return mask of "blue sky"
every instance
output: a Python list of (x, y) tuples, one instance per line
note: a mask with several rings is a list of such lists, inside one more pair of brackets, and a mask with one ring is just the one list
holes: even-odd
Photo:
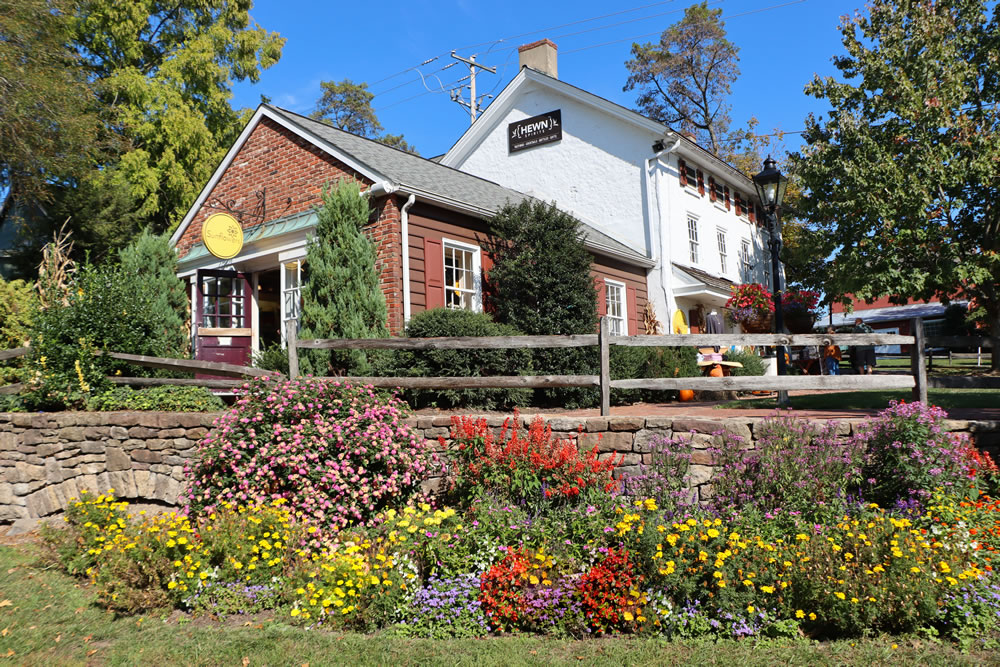
[[(387, 0), (367, 6), (355, 4), (346, 12), (342, 3), (295, 0), (257, 0), (251, 15), (261, 25), (288, 38), (281, 61), (263, 74), (259, 84), (236, 84), (234, 105), (255, 107), (263, 93), (280, 106), (305, 114), (313, 109), (323, 80), (366, 81), (376, 95), (373, 104), (386, 131), (402, 135), (426, 157), (444, 153), (469, 125), (469, 114), (445, 93), (428, 91), (421, 82), (420, 70), (432, 90), (451, 83), (469, 71), (460, 64), (438, 71), (453, 60), (448, 56), (453, 49), (465, 57), (475, 53), (479, 62), (497, 67), (497, 74), (479, 73), (479, 91), (498, 93), (518, 71), (517, 46), (548, 36), (559, 46), (559, 78), (631, 108), (636, 94), (621, 91), (628, 75), (624, 66), (633, 42), (655, 41), (664, 28), (678, 21), (691, 0), (550, 1), (536, 0), (488, 3), (481, 0)], [(815, 74), (835, 75), (831, 57), (844, 53), (838, 29), (841, 15), (850, 14), (863, 5), (862, 0), (716, 0), (709, 5), (722, 10), (729, 37), (740, 49), (741, 78), (735, 83), (731, 99), (734, 122), (742, 126), (751, 115), (760, 119), (759, 132), (802, 130), (807, 113), (824, 113), (825, 103), (805, 95), (803, 89)], [(789, 150), (799, 146), (797, 134), (785, 138)]]

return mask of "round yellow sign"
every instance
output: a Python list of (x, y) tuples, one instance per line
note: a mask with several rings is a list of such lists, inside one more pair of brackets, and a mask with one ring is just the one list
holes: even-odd
[(213, 255), (221, 259), (230, 259), (236, 256), (242, 249), (244, 240), (242, 227), (233, 216), (221, 212), (208, 217), (202, 225), (202, 239), (208, 251)]

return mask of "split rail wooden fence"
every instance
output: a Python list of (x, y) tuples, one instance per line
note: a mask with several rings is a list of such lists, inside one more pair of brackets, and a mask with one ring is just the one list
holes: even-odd
[[(983, 337), (924, 337), (922, 320), (912, 320), (913, 335), (879, 334), (710, 334), (610, 336), (608, 320), (602, 317), (598, 334), (555, 336), (525, 336), (298, 340), (293, 321), (286, 331), (289, 355), (289, 376), (299, 376), (299, 349), (357, 350), (406, 350), (521, 349), (599, 347), (599, 373), (592, 375), (530, 375), (475, 377), (342, 377), (336, 379), (387, 388), (436, 389), (595, 387), (600, 390), (602, 415), (610, 414), (610, 393), (612, 389), (735, 391), (912, 389), (914, 399), (926, 402), (928, 387), (971, 389), (1000, 389), (1000, 377), (955, 376), (927, 378), (926, 347), (992, 347), (995, 339)], [(727, 348), (731, 346), (824, 346), (832, 343), (842, 346), (875, 345), (909, 345), (911, 350), (910, 373), (867, 375), (821, 375), (649, 378), (612, 380), (610, 376), (610, 346), (686, 346)], [(186, 385), (225, 390), (241, 385), (247, 377), (264, 376), (283, 377), (280, 373), (227, 363), (151, 357), (113, 352), (103, 352), (116, 359), (141, 366), (219, 376), (224, 378), (161, 378), (109, 377), (114, 384), (137, 386)], [(0, 351), (0, 361), (28, 354), (28, 348)], [(0, 393), (16, 393), (22, 389), (21, 385), (0, 386)]]

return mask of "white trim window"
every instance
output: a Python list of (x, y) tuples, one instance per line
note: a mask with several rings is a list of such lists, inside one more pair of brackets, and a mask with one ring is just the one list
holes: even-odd
[(698, 217), (688, 213), (687, 223), (689, 242), (689, 259), (692, 264), (697, 264), (699, 260), (699, 247), (698, 224)]
[(628, 335), (626, 314), (627, 312), (627, 293), (625, 283), (605, 279), (606, 291), (606, 308), (610, 335)]
[(297, 321), (297, 329), (300, 325), (299, 321), (301, 309), (302, 259), (283, 262), (281, 270), (281, 321), (282, 325), (281, 332), (282, 342), (285, 338), (287, 321)]
[(446, 308), (468, 310), (477, 312), (482, 310), (481, 278), (481, 252), (480, 247), (443, 238), (445, 304)]
[(717, 243), (720, 261), (720, 268), (721, 274), (725, 275), (727, 272), (727, 253), (726, 232), (727, 231), (721, 228), (717, 228)]
[(749, 283), (753, 282), (754, 274), (754, 264), (751, 249), (751, 243), (749, 239), (743, 238), (741, 242), (740, 260), (741, 264), (741, 279), (743, 283)]

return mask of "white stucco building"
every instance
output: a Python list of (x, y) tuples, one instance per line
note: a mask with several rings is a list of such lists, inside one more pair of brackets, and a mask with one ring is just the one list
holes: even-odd
[(751, 180), (677, 131), (556, 78), (556, 46), (546, 39), (521, 48), (521, 71), (439, 162), (546, 201), (551, 201), (583, 222), (649, 258), (654, 266), (647, 271), (647, 295), (659, 320), (668, 328), (679, 310), (688, 322), (698, 327), (701, 313), (721, 308), (729, 296), (729, 284), (743, 282), (771, 283), (768, 238)]

